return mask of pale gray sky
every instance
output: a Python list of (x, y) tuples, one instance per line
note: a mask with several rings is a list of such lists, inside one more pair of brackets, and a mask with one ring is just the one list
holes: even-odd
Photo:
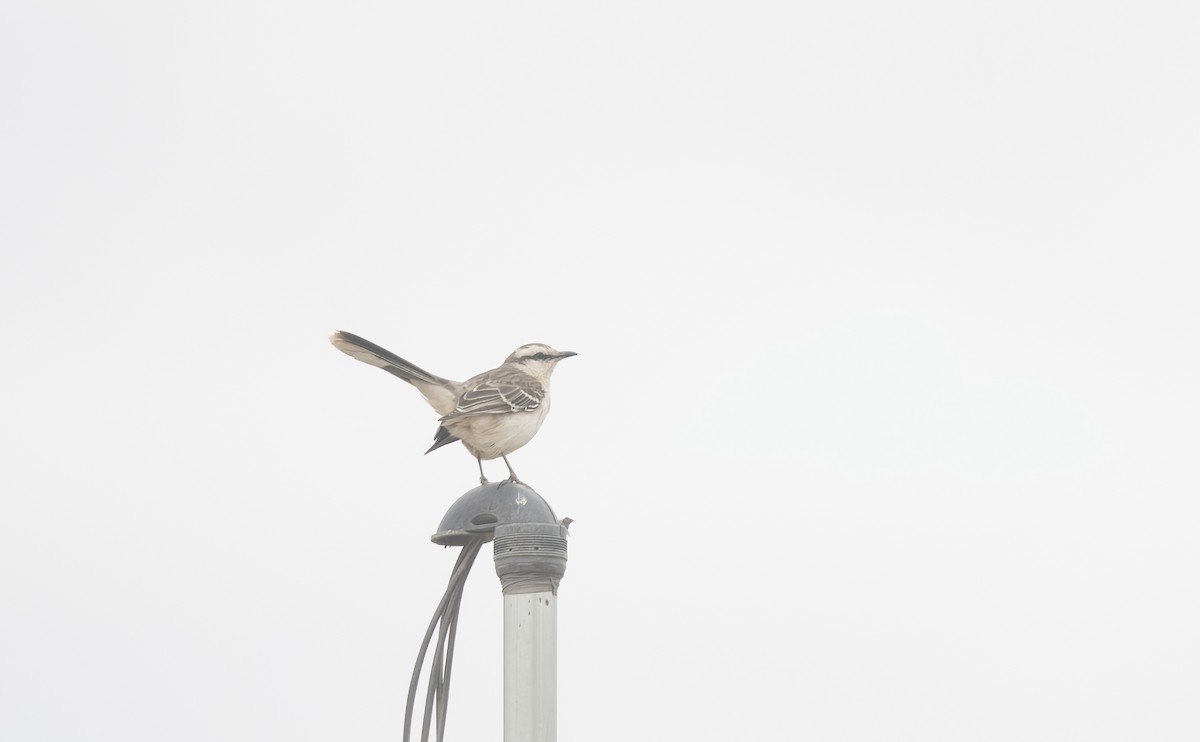
[[(555, 373), (555, 408), (538, 438), (512, 458), (519, 473), (575, 524), (559, 613), (561, 740), (1195, 740), (1200, 734), (1199, 502), (1200, 294), (1197, 290), (1200, 24), (1189, 3), (596, 3), (8, 2), (0, 10), (0, 322), (5, 340), (0, 353), (0, 733), (13, 741), (397, 740), (411, 662), (455, 556), (428, 541), (452, 500), (475, 484), (475, 462), (457, 445), (424, 457), (436, 418), (410, 388), (335, 351), (325, 337), (338, 328), (361, 334), (444, 376), (466, 378), (533, 340), (580, 352)], [(501, 601), (488, 550), (467, 586), (449, 717), (451, 739), (500, 739)]]

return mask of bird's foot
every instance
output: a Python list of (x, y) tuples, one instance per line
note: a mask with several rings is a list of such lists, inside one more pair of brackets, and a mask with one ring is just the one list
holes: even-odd
[(489, 480), (485, 479), (487, 478), (482, 476), (480, 478), (480, 483), (481, 485), (485, 485), (489, 483)]
[(507, 483), (519, 484), (523, 486), (528, 486), (514, 475), (513, 475), (503, 481), (502, 484)]

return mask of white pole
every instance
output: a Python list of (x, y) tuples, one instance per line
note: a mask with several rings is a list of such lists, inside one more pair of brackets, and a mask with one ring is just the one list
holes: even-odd
[(556, 742), (557, 724), (557, 596), (551, 591), (533, 593), (505, 594), (504, 599), (504, 699), (505, 703), (504, 742)]
[(498, 526), (495, 531), (494, 557), (504, 594), (504, 742), (557, 742), (557, 588), (567, 566), (566, 527), (558, 523), (517, 523)]

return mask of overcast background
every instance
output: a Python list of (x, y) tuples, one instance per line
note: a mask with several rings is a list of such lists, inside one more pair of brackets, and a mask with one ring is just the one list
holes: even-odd
[[(424, 457), (437, 421), (413, 389), (334, 350), (325, 338), (337, 328), (359, 333), (442, 375), (460, 379), (498, 364), (514, 347), (535, 340), (580, 353), (556, 371), (554, 410), (538, 438), (511, 458), (518, 472), (574, 524), (559, 614), (561, 740), (1197, 740), (1200, 690), (1198, 238), (1200, 24), (1190, 2), (820, 3), (6, 2), (0, 9), (0, 370), (0, 733), (9, 741), (398, 740), (410, 665), (456, 554), (428, 542), (448, 506), (476, 483), (475, 461), (457, 445)], [(447, 731), (453, 740), (501, 739), (501, 599), (488, 548), (467, 585)]]

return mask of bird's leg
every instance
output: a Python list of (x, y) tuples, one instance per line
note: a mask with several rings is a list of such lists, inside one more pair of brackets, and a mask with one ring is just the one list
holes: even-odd
[(520, 484), (525, 484), (519, 480), (516, 474), (511, 465), (504, 454), (500, 457), (503, 459), (510, 473), (510, 476), (507, 481)]
[(482, 467), (482, 462), (481, 457), (477, 457), (477, 462), (479, 467), (480, 473), (480, 482), (482, 486), (488, 483), (488, 481), (485, 476)]

